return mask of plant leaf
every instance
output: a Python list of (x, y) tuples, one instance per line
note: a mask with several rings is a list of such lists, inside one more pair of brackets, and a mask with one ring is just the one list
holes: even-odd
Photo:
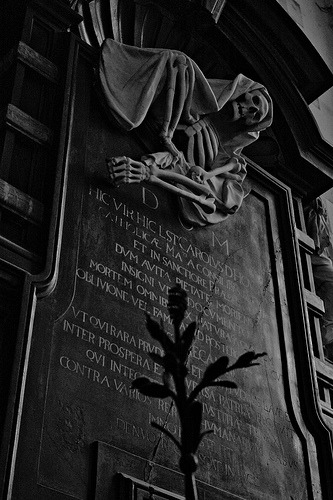
[(164, 367), (165, 363), (164, 361), (164, 357), (163, 357), (157, 353), (153, 352), (149, 352), (149, 355), (152, 360), (159, 365)]
[(131, 389), (137, 389), (141, 394), (152, 397), (157, 397), (163, 399), (167, 397), (173, 397), (174, 395), (170, 389), (164, 385), (152, 381), (146, 377), (139, 377), (133, 381), (131, 385)]
[(131, 388), (140, 390), (139, 389), (144, 386), (151, 383), (151, 381), (149, 378), (145, 377), (139, 377), (132, 381)]
[(152, 338), (160, 342), (165, 351), (173, 351), (174, 349), (174, 345), (173, 341), (169, 338), (167, 334), (160, 325), (159, 323), (152, 319), (148, 313), (144, 313), (146, 314), (146, 326)]
[(222, 356), (217, 360), (213, 363), (208, 366), (203, 376), (203, 381), (206, 385), (208, 381), (209, 382), (214, 380), (222, 375), (226, 373), (229, 362), (229, 358), (226, 356)]
[(253, 364), (253, 361), (257, 359), (266, 355), (268, 354), (266, 352), (260, 353), (256, 353), (253, 351), (248, 351), (243, 354), (238, 358), (234, 364), (229, 367), (227, 371), (230, 371), (235, 369), (246, 368), (252, 366), (258, 365), (258, 363)]
[(151, 382), (148, 384), (142, 385), (139, 389), (138, 387), (139, 392), (144, 395), (155, 398), (159, 398), (163, 399), (171, 396), (172, 392), (165, 386), (161, 384), (155, 382)]

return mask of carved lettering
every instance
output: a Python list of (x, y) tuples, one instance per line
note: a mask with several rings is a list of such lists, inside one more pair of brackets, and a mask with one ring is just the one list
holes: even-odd
[[(102, 234), (104, 244), (94, 252), (95, 246), (91, 245), (89, 252), (83, 251), (79, 254), (76, 272), (76, 293), (72, 304), (61, 320), (58, 333), (65, 340), (59, 357), (60, 371), (70, 377), (79, 377), (94, 385), (95, 393), (106, 390), (124, 403), (113, 409), (113, 425), (121, 439), (150, 450), (160, 440), (161, 449), (174, 454), (173, 444), (163, 439), (150, 426), (151, 421), (163, 426), (177, 438), (181, 437), (176, 408), (170, 398), (162, 399), (148, 398), (130, 387), (134, 379), (144, 376), (159, 383), (162, 369), (150, 356), (153, 352), (163, 356), (161, 346), (149, 337), (144, 326), (144, 312), (148, 312), (173, 335), (172, 322), (167, 309), (167, 295), (169, 288), (178, 282), (188, 294), (188, 307), (184, 322), (197, 321), (198, 329), (188, 360), (188, 376), (186, 386), (188, 392), (196, 387), (208, 365), (222, 356), (228, 356), (231, 363), (247, 350), (266, 350), (261, 344), (265, 327), (271, 328), (269, 302), (264, 296), (264, 291), (254, 277), (247, 255), (248, 250), (234, 246), (237, 238), (245, 238), (239, 227), (235, 233), (220, 231), (218, 226), (192, 231), (177, 224), (161, 223), (157, 214), (163, 203), (153, 191), (142, 187), (142, 199), (137, 203), (125, 202), (117, 193), (90, 186), (89, 195), (90, 205), (99, 224), (111, 227), (112, 240), (108, 241)], [(199, 396), (203, 406), (203, 431), (211, 431), (200, 446), (200, 467), (215, 478), (240, 479), (251, 487), (257, 487), (262, 474), (261, 456), (265, 456), (267, 468), (270, 463), (297, 472), (297, 461), (294, 455), (285, 458), (283, 452), (295, 438), (295, 433), (282, 400), (261, 389), (267, 383), (281, 387), (281, 395), (284, 375), (275, 357), (273, 351), (262, 362), (251, 387), (246, 375), (230, 375), (228, 380), (235, 380), (240, 386), (236, 389), (206, 387)], [(85, 293), (91, 294), (91, 302), (86, 302)], [(247, 470), (240, 466), (246, 460)], [(130, 417), (132, 409), (137, 415)], [(249, 253), (252, 244), (249, 237)]]

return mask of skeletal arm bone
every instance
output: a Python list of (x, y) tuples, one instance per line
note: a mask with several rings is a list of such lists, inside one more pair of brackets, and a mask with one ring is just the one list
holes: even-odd
[[(196, 194), (189, 191), (184, 190), (174, 185), (169, 183), (158, 177), (151, 175), (148, 181), (176, 195), (194, 202), (201, 206), (207, 213), (213, 213), (216, 211), (215, 198), (211, 193), (209, 189), (201, 194)], [(180, 176), (184, 178), (186, 177)]]
[[(241, 165), (237, 158), (232, 158), (229, 162), (224, 165), (207, 172), (199, 166), (192, 166), (189, 172), (189, 176), (196, 182), (202, 184), (209, 179), (221, 175), (226, 174), (226, 177), (231, 178), (235, 175), (236, 180), (237, 173), (241, 170)], [(230, 172), (232, 171), (234, 172), (231, 175)]]
[(148, 165), (143, 162), (133, 160), (127, 157), (114, 157), (107, 160), (108, 169), (112, 184), (116, 186), (129, 183), (138, 183), (146, 180), (155, 184), (157, 179), (163, 180), (165, 182), (171, 182), (183, 185), (201, 194), (209, 195), (210, 191), (209, 188), (182, 174), (177, 173), (171, 170), (161, 169), (155, 164), (150, 164)]
[[(162, 170), (156, 165), (147, 165), (142, 162), (133, 160), (127, 157), (114, 157), (107, 160), (107, 165), (112, 185), (117, 186), (122, 184), (139, 183), (145, 180), (149, 182), (165, 189), (177, 195), (197, 203), (205, 209), (208, 213), (213, 213), (216, 209), (214, 202), (215, 198), (212, 194), (209, 188), (181, 174), (168, 170)], [(173, 183), (179, 184), (195, 192), (183, 190), (179, 187), (174, 185)]]
[[(229, 178), (238, 181), (240, 177), (236, 174), (241, 170), (241, 163), (237, 158), (233, 158), (226, 164), (216, 168), (209, 172), (197, 166), (191, 167), (187, 176), (169, 169), (169, 168), (161, 168), (154, 162), (152, 157), (142, 157), (148, 162), (142, 161), (136, 161), (123, 156), (121, 157), (114, 157), (107, 160), (107, 164), (112, 185), (117, 186), (123, 184), (138, 183), (145, 181), (158, 186), (176, 195), (198, 204), (203, 208), (206, 213), (214, 213), (218, 207), (225, 211), (225, 204), (210, 188), (206, 181), (214, 177), (219, 176)], [(166, 156), (166, 165), (172, 166), (171, 157)]]
[(192, 167), (189, 172), (189, 177), (171, 170), (159, 168), (156, 164), (152, 163), (148, 165), (143, 162), (133, 160), (128, 157), (115, 157), (106, 160), (112, 184), (117, 185), (125, 183), (138, 183), (146, 180), (152, 183), (156, 183), (155, 180), (158, 179), (168, 182), (180, 184), (193, 190), (201, 194), (211, 195), (210, 187), (202, 185), (206, 180), (219, 175), (226, 174), (232, 170), (237, 172), (241, 169), (240, 164), (236, 158), (232, 158), (228, 163), (209, 172), (197, 166)]

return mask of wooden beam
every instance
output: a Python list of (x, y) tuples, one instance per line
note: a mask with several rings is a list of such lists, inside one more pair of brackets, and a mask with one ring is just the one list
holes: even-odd
[(34, 141), (40, 144), (45, 145), (51, 145), (53, 141), (53, 131), (48, 127), (24, 112), (12, 104), (8, 104), (6, 116), (6, 124), (10, 127), (28, 137)]
[(59, 77), (58, 70), (57, 66), (27, 45), (24, 42), (20, 41), (18, 45), (17, 54), (18, 59), (35, 71), (52, 82), (57, 84)]
[(43, 216), (44, 208), (42, 203), (19, 190), (0, 178), (0, 205), (29, 221), (35, 224), (41, 225), (43, 221)]

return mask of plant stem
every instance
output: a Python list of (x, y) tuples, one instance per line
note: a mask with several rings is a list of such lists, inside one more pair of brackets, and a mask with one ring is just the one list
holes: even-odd
[(198, 500), (197, 490), (196, 485), (195, 477), (194, 473), (189, 473), (184, 474), (185, 484), (185, 499), (188, 500)]

